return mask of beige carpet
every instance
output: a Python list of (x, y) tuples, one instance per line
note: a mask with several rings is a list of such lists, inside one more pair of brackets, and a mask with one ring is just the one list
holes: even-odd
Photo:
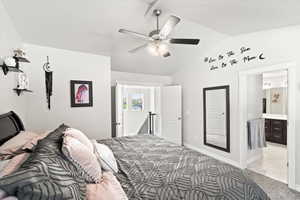
[(288, 188), (286, 184), (283, 183), (267, 177), (257, 173), (247, 170), (245, 171), (247, 173), (252, 180), (253, 180), (267, 193), (271, 199), (272, 200), (300, 200), (300, 193), (293, 191)]

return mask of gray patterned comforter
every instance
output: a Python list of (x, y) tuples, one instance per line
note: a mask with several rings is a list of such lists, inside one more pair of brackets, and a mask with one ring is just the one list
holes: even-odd
[(144, 135), (139, 136), (118, 138), (98, 141), (109, 146), (113, 151), (119, 166), (120, 172), (116, 175), (126, 193), (131, 200), (227, 200), (269, 200), (269, 198), (263, 190), (239, 169), (187, 148), (176, 145), (154, 136)]
[(86, 187), (85, 178), (86, 174), (81, 170), (77, 168), (69, 161), (65, 157), (61, 151), (62, 140), (63, 131), (68, 127), (63, 125), (57, 129), (45, 138), (39, 141), (34, 151), (26, 161), (21, 166), (16, 172), (8, 176), (6, 176), (0, 179), (0, 189), (4, 190), (9, 195), (18, 197), (19, 200), (81, 200), (85, 199)]

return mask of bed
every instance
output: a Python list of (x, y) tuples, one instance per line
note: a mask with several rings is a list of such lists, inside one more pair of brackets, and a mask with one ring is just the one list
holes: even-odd
[[(147, 200), (186, 200), (215, 200), (269, 200), (269, 198), (263, 190), (239, 169), (187, 148), (168, 142), (163, 139), (154, 136), (146, 135), (137, 135), (139, 136), (116, 138), (97, 141), (110, 147), (115, 155), (118, 164), (119, 170), (115, 175), (121, 184), (129, 199), (138, 200), (144, 199)], [(37, 194), (40, 195), (38, 199), (85, 199), (85, 183), (79, 170), (67, 164), (60, 152), (60, 142), (61, 132), (64, 127), (61, 127), (48, 138), (44, 138), (33, 154), (16, 173), (0, 179), (0, 188), (12, 194), (22, 195), (23, 199), (34, 199), (33, 196)], [(0, 130), (2, 135), (5, 126), (5, 130), (11, 130), (15, 126), (15, 131), (9, 132), (15, 135), (24, 127), (18, 116), (14, 113), (10, 113), (0, 119)], [(7, 134), (5, 138), (10, 137)]]
[(172, 200), (170, 199), (199, 200), (217, 199), (228, 200), (262, 200), (269, 199), (263, 190), (239, 169), (187, 148), (166, 141), (166, 140), (150, 135), (137, 135), (139, 136), (117, 138), (106, 140), (100, 140), (99, 142), (108, 145), (113, 151), (118, 162), (120, 172), (116, 175), (124, 189), (129, 199), (151, 199)]

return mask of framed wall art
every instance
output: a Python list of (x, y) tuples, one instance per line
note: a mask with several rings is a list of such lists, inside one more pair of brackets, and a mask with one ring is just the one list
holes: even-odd
[(131, 110), (134, 111), (143, 111), (144, 107), (144, 94), (132, 94), (131, 97)]
[(92, 81), (87, 81), (71, 80), (70, 82), (71, 100), (71, 107), (92, 107), (93, 105), (93, 86)]

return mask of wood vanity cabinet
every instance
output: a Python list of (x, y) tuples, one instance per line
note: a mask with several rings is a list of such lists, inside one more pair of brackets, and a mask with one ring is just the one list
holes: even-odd
[(265, 130), (266, 140), (270, 142), (277, 143), (285, 145), (287, 144), (287, 121), (285, 120), (269, 119), (265, 119)]

